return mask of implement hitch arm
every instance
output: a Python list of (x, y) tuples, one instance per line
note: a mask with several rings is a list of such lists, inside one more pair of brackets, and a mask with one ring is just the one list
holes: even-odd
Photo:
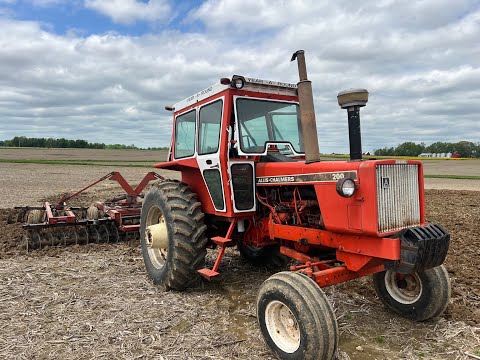
[(109, 180), (116, 181), (129, 196), (137, 196), (141, 194), (141, 193), (149, 182), (156, 179), (163, 180), (164, 178), (158, 174), (154, 172), (149, 172), (135, 189), (132, 188), (125, 179), (119, 172), (114, 171), (104, 176), (98, 180), (82, 189), (73, 194), (64, 196), (57, 202), (57, 206), (62, 206), (66, 201), (71, 199), (75, 197), (92, 187), (105, 180)]

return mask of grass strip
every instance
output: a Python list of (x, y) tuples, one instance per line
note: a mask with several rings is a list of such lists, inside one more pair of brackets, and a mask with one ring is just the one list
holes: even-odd
[[(151, 162), (150, 165), (146, 164), (137, 164), (139, 163), (132, 164), (128, 161), (123, 161), (126, 163), (121, 163), (122, 161), (116, 162), (105, 161), (107, 162), (98, 161), (94, 162), (94, 161), (68, 160), (48, 160), (26, 159), (0, 159), (0, 163), (6, 163), (29, 164), (52, 165), (75, 165), (98, 166), (121, 167), (131, 167), (148, 168), (152, 168), (154, 162)], [(142, 161), (143, 163), (147, 163), (147, 161)]]
[(431, 178), (446, 179), (450, 179), (469, 180), (480, 180), (480, 176), (460, 175), (438, 175), (432, 174), (434, 175), (428, 174), (424, 175), (425, 178)]
[[(434, 158), (426, 157), (404, 156), (383, 156), (367, 155), (363, 155), (363, 158), (369, 160), (391, 159), (408, 160), (418, 160), (422, 161), (426, 160), (443, 161), (460, 161), (479, 160), (479, 158)], [(320, 154), (321, 158), (342, 159), (348, 159), (351, 157), (347, 154)]]
[(0, 159), (0, 162), (26, 162), (30, 163), (37, 162), (70, 162), (93, 163), (145, 163), (152, 162), (149, 160), (111, 160), (105, 159), (107, 160), (97, 159), (47, 159), (49, 160), (43, 159)]

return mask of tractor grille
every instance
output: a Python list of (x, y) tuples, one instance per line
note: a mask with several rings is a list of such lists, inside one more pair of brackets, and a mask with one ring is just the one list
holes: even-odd
[(420, 206), (418, 176), (418, 166), (407, 164), (397, 164), (395, 165), (377, 165), (376, 172), (377, 194), (378, 222), (378, 232), (385, 232), (394, 231), (412, 226), (416, 226), (420, 224)]

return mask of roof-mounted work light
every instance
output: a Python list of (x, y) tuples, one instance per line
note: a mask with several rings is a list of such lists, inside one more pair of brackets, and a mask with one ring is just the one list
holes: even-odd
[(245, 79), (242, 77), (233, 77), (231, 83), (232, 87), (238, 90), (242, 89), (244, 87), (245, 83)]

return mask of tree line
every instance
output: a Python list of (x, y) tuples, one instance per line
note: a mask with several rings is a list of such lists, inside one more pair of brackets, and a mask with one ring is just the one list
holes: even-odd
[(7, 147), (28, 147), (51, 148), (80, 148), (103, 149), (136, 149), (159, 150), (165, 150), (169, 147), (156, 147), (140, 148), (134, 145), (94, 143), (91, 143), (85, 140), (76, 140), (61, 138), (31, 138), (23, 136), (17, 136), (10, 140), (0, 140), (0, 146)]
[(465, 158), (480, 158), (480, 143), (475, 143), (467, 141), (461, 141), (456, 143), (442, 142), (436, 142), (428, 146), (424, 143), (405, 142), (395, 147), (387, 147), (375, 150), (373, 155), (380, 156), (417, 156), (422, 153), (446, 153), (459, 154)]

